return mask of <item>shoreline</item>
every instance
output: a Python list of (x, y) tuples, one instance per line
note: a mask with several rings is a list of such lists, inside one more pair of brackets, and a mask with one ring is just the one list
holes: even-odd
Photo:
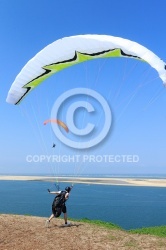
[[(58, 177), (58, 181), (61, 182), (77, 183), (86, 184), (91, 184), (108, 185), (112, 185), (131, 186), (137, 186), (156, 187), (166, 187), (166, 179), (160, 178), (162, 179), (156, 178), (158, 179), (152, 178), (154, 179), (142, 178), (125, 178), (121, 177), (116, 178), (112, 177), (101, 177), (103, 178), (96, 177), (90, 178), (92, 177)], [(53, 182), (55, 181), (55, 177), (43, 176), (26, 176), (22, 175), (18, 176), (6, 175), (0, 175), (0, 181), (40, 181)]]

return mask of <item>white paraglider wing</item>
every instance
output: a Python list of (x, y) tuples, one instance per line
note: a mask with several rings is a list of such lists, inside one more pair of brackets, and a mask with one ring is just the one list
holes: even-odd
[(166, 64), (156, 55), (154, 53), (143, 46), (137, 43), (123, 38), (104, 35), (79, 35), (77, 36), (66, 37), (58, 40), (47, 46), (37, 54), (25, 65), (21, 71), (17, 76), (10, 89), (6, 100), (8, 103), (17, 104), (33, 89), (37, 86), (43, 81), (55, 73), (68, 67), (85, 61), (99, 58), (118, 57), (128, 57), (142, 60), (148, 63), (158, 72), (159, 76), (166, 86)]

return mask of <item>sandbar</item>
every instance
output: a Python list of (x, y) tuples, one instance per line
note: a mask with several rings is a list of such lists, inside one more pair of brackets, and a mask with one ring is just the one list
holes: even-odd
[[(76, 183), (95, 184), (106, 185), (112, 185), (131, 186), (140, 186), (159, 187), (166, 187), (166, 179), (162, 178), (163, 179), (155, 178), (151, 179), (145, 178), (115, 178), (111, 177), (107, 178), (101, 178), (81, 177), (57, 177), (59, 182), (63, 182)], [(31, 176), (17, 175), (19, 176), (11, 175), (0, 175), (0, 181), (4, 180), (17, 181), (38, 181), (55, 182), (56, 177), (44, 176)]]

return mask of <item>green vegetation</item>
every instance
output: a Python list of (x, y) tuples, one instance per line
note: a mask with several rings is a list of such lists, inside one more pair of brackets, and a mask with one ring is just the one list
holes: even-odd
[(117, 229), (124, 230), (119, 226), (110, 222), (106, 222), (98, 220), (91, 220), (87, 218), (83, 218), (79, 220), (77, 219), (70, 218), (70, 220), (80, 222), (85, 222), (91, 224), (100, 226), (110, 229)]
[(129, 230), (130, 233), (143, 234), (149, 235), (153, 235), (161, 237), (166, 237), (166, 226), (158, 226), (154, 227), (144, 228)]
[(70, 220), (80, 222), (85, 222), (91, 224), (101, 226), (110, 229), (117, 229), (129, 232), (135, 234), (141, 234), (152, 235), (160, 237), (166, 238), (166, 226), (160, 226), (144, 228), (128, 230), (126, 230), (115, 224), (108, 222), (106, 222), (98, 220), (91, 220), (87, 218), (79, 219), (81, 220), (70, 218)]

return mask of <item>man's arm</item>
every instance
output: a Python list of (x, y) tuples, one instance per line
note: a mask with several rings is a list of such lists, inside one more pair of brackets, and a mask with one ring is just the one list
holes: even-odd
[(61, 191), (50, 191), (48, 188), (48, 192), (51, 194), (60, 194)]
[(66, 201), (69, 197), (69, 193), (66, 193), (65, 195), (65, 199)]

